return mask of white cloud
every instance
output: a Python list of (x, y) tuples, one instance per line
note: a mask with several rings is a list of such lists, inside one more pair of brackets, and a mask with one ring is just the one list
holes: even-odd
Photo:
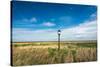
[(97, 18), (97, 12), (93, 12), (95, 13), (91, 14), (91, 18)]
[(56, 25), (52, 22), (45, 22), (41, 25), (51, 27)]
[(30, 19), (30, 22), (37, 22), (37, 19), (34, 17)]
[(34, 17), (33, 17), (29, 19), (26, 18), (22, 19), (24, 22), (37, 22), (37, 19)]
[(97, 25), (96, 20), (92, 21), (88, 21), (81, 24), (77, 26), (72, 28), (64, 29), (62, 31), (62, 36), (63, 40), (65, 40), (69, 38), (69, 40), (96, 40), (97, 36)]
[(90, 15), (90, 20), (89, 18), (90, 21), (97, 20), (97, 12), (94, 12), (94, 13)]
[(57, 35), (56, 31), (52, 30), (53, 29), (41, 30), (35, 30), (35, 31), (27, 29), (15, 28), (13, 30), (12, 37), (13, 41), (55, 41), (57, 36), (56, 33)]

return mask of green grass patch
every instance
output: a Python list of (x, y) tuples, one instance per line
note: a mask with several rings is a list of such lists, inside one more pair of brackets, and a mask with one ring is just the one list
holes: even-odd
[(79, 43), (75, 44), (76, 46), (81, 47), (93, 48), (96, 48), (97, 47), (97, 43)]

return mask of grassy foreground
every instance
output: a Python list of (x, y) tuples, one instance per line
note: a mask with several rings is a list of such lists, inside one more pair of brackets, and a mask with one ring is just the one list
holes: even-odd
[(27, 42), (12, 43), (13, 47), (12, 45), (12, 60), (13, 66), (24, 65), (30, 65), (45, 64), (50, 64), (65, 63), (77, 62), (81, 62), (96, 61), (97, 59), (97, 43), (94, 41), (88, 41), (82, 42), (83, 41), (79, 42), (61, 42), (61, 48), (59, 52), (57, 48), (58, 47), (57, 42), (29, 42), (25, 43)]

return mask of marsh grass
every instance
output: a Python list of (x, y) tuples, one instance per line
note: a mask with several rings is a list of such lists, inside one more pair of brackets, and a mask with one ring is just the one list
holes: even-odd
[(54, 57), (54, 61), (57, 63), (64, 63), (64, 57), (67, 56), (68, 52), (66, 48), (60, 49), (59, 52), (57, 48), (48, 48), (48, 52), (50, 57)]
[[(39, 46), (34, 45), (37, 43), (32, 43), (32, 45), (30, 44), (22, 44), (21, 46), (17, 44), (17, 46), (13, 45), (15, 46), (12, 46), (13, 50), (12, 53), (13, 51), (12, 55), (13, 53), (12, 58), (13, 58), (12, 60), (13, 66), (26, 65), (35, 65), (39, 64), (37, 65), (42, 64), (51, 64), (64, 63), (79, 62), (95, 61), (97, 60), (97, 49), (96, 45), (97, 47), (96, 43), (92, 44), (92, 42), (90, 45), (90, 43), (79, 44), (81, 43), (77, 44), (79, 43), (69, 44), (65, 44), (65, 43), (63, 44), (62, 42), (61, 46), (62, 48), (58, 51), (59, 50), (55, 47), (54, 49), (53, 46), (53, 45), (47, 45), (51, 47), (47, 48), (42, 48), (46, 46), (44, 44), (43, 46), (44, 42), (42, 45), (42, 47), (40, 48), (36, 48)], [(27, 47), (29, 46), (32, 48)], [(53, 44), (55, 45), (56, 43)], [(50, 44), (50, 42), (48, 43)], [(85, 45), (87, 44), (87, 46)], [(89, 44), (89, 47), (88, 45)], [(91, 45), (93, 46), (90, 46)]]
[(73, 62), (76, 62), (76, 50), (71, 50), (72, 55), (73, 59)]

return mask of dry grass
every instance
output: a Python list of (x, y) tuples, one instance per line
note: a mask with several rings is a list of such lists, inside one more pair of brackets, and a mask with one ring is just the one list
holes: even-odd
[(55, 46), (51, 45), (47, 45), (43, 46), (44, 45), (38, 46), (35, 45), (31, 46), (33, 45), (29, 46), (16, 46), (18, 47), (14, 46), (12, 47), (13, 49), (12, 53), (14, 54), (12, 56), (13, 60), (12, 62), (14, 66), (23, 65), (30, 65), (45, 64), (49, 64), (64, 63), (79, 62), (95, 61), (97, 60), (97, 48), (93, 46), (94, 47), (83, 47), (83, 46), (81, 47), (76, 45), (68, 44), (69, 45), (64, 46), (66, 45), (61, 45), (61, 49), (58, 53), (57, 48), (57, 46), (53, 45)]

